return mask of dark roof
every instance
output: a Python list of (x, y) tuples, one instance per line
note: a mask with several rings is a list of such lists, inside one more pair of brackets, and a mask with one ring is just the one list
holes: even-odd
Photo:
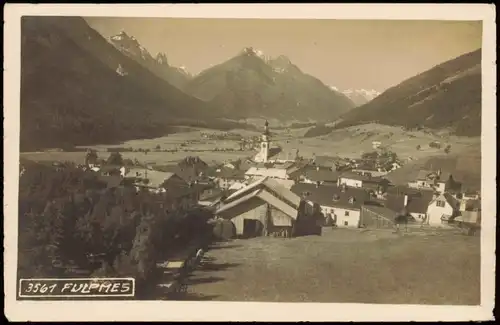
[(197, 156), (187, 156), (179, 162), (178, 162), (177, 166), (181, 168), (194, 168), (200, 171), (206, 169), (209, 165), (206, 163)]
[[(418, 191), (416, 192), (407, 192), (408, 198), (408, 202), (407, 209), (409, 213), (426, 213), (428, 205), (432, 201), (433, 197), (433, 191)], [(381, 201), (384, 205), (384, 206), (396, 212), (402, 211), (404, 207), (404, 200), (405, 194), (403, 193), (401, 194), (388, 194), (385, 200)]]
[(269, 147), (268, 157), (271, 158), (276, 158), (273, 156), (275, 156), (282, 152), (282, 148), (278, 147), (271, 147), (270, 149)]
[(355, 169), (358, 170), (375, 171), (379, 171), (378, 170), (375, 165), (375, 163), (371, 162), (364, 161), (355, 168)]
[(385, 218), (390, 221), (395, 222), (399, 214), (395, 211), (391, 209), (384, 207), (377, 206), (371, 205), (365, 205), (364, 204), (363, 209), (369, 210), (369, 211)]
[(387, 192), (388, 194), (399, 195), (404, 195), (404, 194), (416, 196), (422, 195), (422, 193), (430, 192), (432, 195), (433, 191), (434, 190), (410, 188), (406, 185), (394, 185), (396, 186), (391, 186), (387, 188)]
[(350, 171), (346, 171), (346, 172), (341, 173), (340, 177), (357, 180), (364, 181), (366, 181), (370, 179), (370, 177), (368, 176), (360, 175), (354, 172)]
[(481, 201), (479, 200), (468, 200), (466, 203), (466, 210), (481, 210)]
[[(212, 167), (206, 171), (206, 175), (211, 177), (215, 177), (227, 179), (244, 179), (245, 174), (245, 170), (235, 169), (221, 166), (219, 167)], [(220, 170), (219, 172), (216, 170)]]
[[(187, 182), (201, 180), (202, 180), (206, 177), (204, 175), (206, 168), (201, 169), (191, 166), (181, 167), (176, 165), (172, 165), (170, 166), (166, 166), (162, 167), (162, 171), (174, 173), (180, 177)], [(202, 173), (202, 176), (200, 176), (200, 173)]]
[(209, 188), (202, 192), (199, 198), (199, 200), (211, 200), (217, 198), (219, 198), (225, 195), (227, 195), (227, 192), (219, 188)]
[[(323, 185), (317, 186), (314, 184), (296, 184), (292, 186), (291, 191), (300, 196), (301, 196), (305, 193), (309, 193), (306, 199), (323, 206), (333, 206), (358, 209), (367, 201), (369, 200), (369, 195), (365, 190), (357, 188), (346, 188), (345, 192), (342, 191), (342, 187), (331, 185)], [(355, 200), (354, 204), (349, 203), (349, 197), (353, 197)], [(334, 201), (334, 196), (338, 197)]]
[[(317, 168), (317, 167), (312, 166), (308, 166), (298, 171), (299, 173), (297, 174), (299, 177), (302, 176), (312, 181), (317, 181), (324, 182), (322, 181), (331, 182), (336, 182), (338, 178), (339, 174), (338, 172), (330, 170), (330, 169), (322, 167)], [(293, 172), (290, 176), (292, 176)]]
[(313, 163), (315, 166), (326, 167), (330, 168), (331, 167), (339, 161), (339, 158), (335, 157), (327, 156), (323, 156), (319, 155), (321, 156), (317, 156), (313, 159)]
[(453, 208), (457, 208), (459, 205), (459, 201), (453, 197), (450, 193), (444, 193), (443, 195), (448, 202)]

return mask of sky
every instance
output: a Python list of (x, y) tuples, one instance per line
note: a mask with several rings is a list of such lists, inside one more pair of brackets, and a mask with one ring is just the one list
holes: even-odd
[(245, 47), (253, 47), (262, 51), (269, 56), (285, 55), (304, 72), (313, 75), (328, 85), (336, 87), (341, 90), (352, 89), (372, 89), (383, 91), (399, 83), (440, 63), (477, 49), (481, 47), (482, 31), (482, 21), (351, 20), (231, 19), (152, 18), (128, 18), (86, 17), (87, 22), (105, 37), (117, 34), (122, 30), (134, 37), (153, 55), (163, 51), (167, 56), (170, 65), (179, 67), (183, 66), (192, 73), (196, 74), (209, 67), (220, 63), (236, 55)]

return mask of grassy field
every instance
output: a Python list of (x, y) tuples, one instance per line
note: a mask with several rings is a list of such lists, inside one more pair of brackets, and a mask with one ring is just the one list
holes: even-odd
[(406, 304), (466, 305), (476, 305), (480, 303), (480, 257), (479, 238), (453, 234), (449, 230), (442, 233), (414, 231), (406, 235), (398, 235), (389, 230), (366, 231), (341, 229), (324, 229), (323, 235), (288, 239), (270, 238), (266, 237), (234, 241), (217, 245), (206, 253), (207, 260), (188, 279), (189, 293), (186, 299), (203, 300), (283, 302), (312, 302)]
[[(479, 138), (472, 138), (451, 136), (426, 133), (422, 131), (408, 132), (396, 127), (369, 124), (360, 126), (337, 130), (325, 136), (310, 138), (303, 137), (309, 128), (303, 128), (287, 130), (273, 130), (271, 124), (271, 130), (274, 134), (271, 140), (271, 146), (281, 146), (284, 150), (299, 149), (299, 154), (306, 158), (310, 158), (315, 154), (359, 158), (363, 152), (372, 151), (372, 141), (379, 141), (403, 159), (409, 157), (418, 160), (444, 154), (442, 149), (429, 148), (430, 141), (440, 141), (443, 147), (449, 144), (452, 146), (451, 152), (458, 155), (472, 146), (479, 146), (480, 142)], [(206, 139), (202, 137), (202, 133), (215, 134), (222, 134), (222, 131), (186, 128), (181, 132), (154, 139), (143, 139), (128, 141), (119, 145), (97, 145), (91, 147), (101, 152), (100, 157), (105, 158), (110, 154), (106, 152), (107, 148), (120, 147), (131, 148), (135, 150), (142, 149), (154, 150), (158, 146), (163, 150), (177, 149), (177, 152), (150, 152), (146, 154), (139, 152), (123, 152), (124, 157), (138, 160), (144, 163), (153, 164), (171, 164), (189, 155), (196, 155), (208, 163), (221, 162), (255, 155), (255, 151), (205, 151), (203, 150), (226, 149), (239, 149), (239, 140), (224, 140)], [(45, 152), (38, 153), (21, 153), (22, 157), (35, 160), (68, 160), (83, 164), (84, 152)], [(233, 130), (232, 133), (237, 133), (244, 137), (252, 137), (260, 134), (258, 132), (245, 130)], [(416, 146), (420, 145), (421, 149), (417, 151)]]

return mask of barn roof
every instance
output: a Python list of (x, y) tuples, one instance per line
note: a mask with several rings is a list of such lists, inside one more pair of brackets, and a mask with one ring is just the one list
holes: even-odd
[(225, 204), (216, 211), (215, 214), (220, 214), (229, 210), (253, 198), (257, 197), (279, 210), (283, 212), (293, 219), (297, 219), (298, 207), (294, 207), (288, 204), (289, 203), (282, 200), (282, 199), (276, 196), (266, 188), (258, 188), (250, 192), (245, 195), (241, 196), (235, 200)]
[(227, 198), (225, 202), (229, 202), (238, 198), (256, 189), (261, 188), (266, 188), (269, 192), (274, 194), (278, 197), (288, 202), (292, 206), (298, 208), (301, 198), (282, 185), (276, 181), (266, 177), (264, 177), (236, 191)]

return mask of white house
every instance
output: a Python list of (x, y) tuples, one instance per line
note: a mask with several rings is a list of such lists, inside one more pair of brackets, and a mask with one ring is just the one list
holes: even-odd
[(432, 189), (441, 194), (442, 194), (449, 190), (451, 186), (455, 186), (459, 183), (451, 182), (452, 176), (450, 173), (443, 173), (440, 169), (435, 172), (427, 170), (420, 170), (416, 178), (412, 181), (408, 183), (409, 188), (422, 189)]
[(373, 149), (378, 149), (380, 147), (382, 143), (379, 141), (373, 141), (372, 144)]
[(427, 224), (433, 226), (438, 226), (446, 223), (453, 217), (459, 209), (459, 204), (449, 193), (445, 193), (439, 195), (432, 200), (429, 204), (427, 208)]
[(291, 190), (296, 194), (304, 197), (311, 206), (319, 208), (325, 219), (330, 219), (338, 227), (342, 227), (355, 228), (359, 227), (360, 220), (361, 206), (369, 199), (368, 194), (363, 189), (353, 188), (349, 188), (345, 186), (325, 185), (300, 183), (292, 186)]
[(338, 177), (338, 181), (337, 186), (345, 185), (349, 187), (360, 188), (363, 186), (363, 181), (367, 180), (369, 178), (366, 176), (361, 175), (351, 172), (347, 172), (342, 174)]

